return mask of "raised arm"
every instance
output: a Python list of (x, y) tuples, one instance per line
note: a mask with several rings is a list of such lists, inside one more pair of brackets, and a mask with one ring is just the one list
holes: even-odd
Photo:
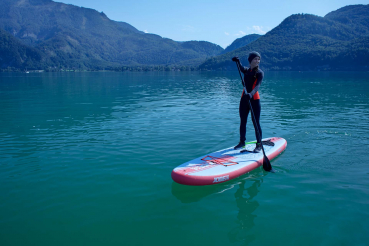
[(233, 57), (232, 60), (233, 61), (239, 64), (240, 69), (242, 73), (246, 73), (244, 72), (247, 71), (247, 69), (243, 66), (242, 65), (238, 57)]

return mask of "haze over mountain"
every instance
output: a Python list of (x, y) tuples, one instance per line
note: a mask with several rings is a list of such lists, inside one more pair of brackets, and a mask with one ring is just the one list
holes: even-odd
[(350, 69), (361, 70), (369, 70), (369, 5), (350, 5), (327, 14), (325, 17), (321, 17), (307, 14), (298, 14), (290, 16), (275, 28), (255, 41), (243, 47), (219, 56), (214, 57), (209, 59), (200, 66), (201, 69), (222, 70), (233, 70), (237, 68), (231, 60), (232, 56), (238, 56), (244, 65), (248, 65), (247, 59), (249, 52), (255, 50), (260, 52), (262, 56), (261, 68), (275, 70), (346, 70)]
[[(0, 5), (0, 28), (13, 35), (24, 45), (29, 45), (42, 52), (42, 61), (41, 66), (55, 66), (78, 67), (82, 65), (87, 67), (102, 66), (141, 65), (168, 65), (173, 64), (198, 65), (208, 57), (218, 54), (224, 49), (219, 46), (205, 41), (178, 42), (152, 34), (143, 33), (127, 23), (112, 21), (104, 14), (91, 9), (54, 2), (50, 0), (1, 0)], [(12, 65), (1, 62), (2, 67)]]

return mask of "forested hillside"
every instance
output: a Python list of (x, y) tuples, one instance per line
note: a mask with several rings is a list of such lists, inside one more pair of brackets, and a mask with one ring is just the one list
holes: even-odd
[(144, 33), (127, 23), (110, 20), (104, 13), (100, 13), (95, 10), (46, 0), (1, 0), (0, 5), (0, 68), (57, 70), (65, 68), (78, 69), (114, 69), (119, 71), (134, 68), (145, 69), (152, 67), (167, 70), (169, 66), (185, 67), (193, 69), (212, 70), (233, 70), (237, 68), (231, 60), (232, 56), (239, 56), (244, 65), (247, 65), (247, 57), (249, 52), (255, 50), (262, 54), (262, 60), (261, 67), (267, 70), (369, 70), (369, 5), (355, 5), (347, 6), (331, 12), (323, 17), (307, 14), (296, 14), (288, 17), (274, 29), (262, 36), (254, 34), (237, 39), (228, 47), (224, 50), (220, 46), (204, 41), (197, 41), (177, 42), (154, 34)]
[[(42, 56), (43, 66), (70, 67), (86, 67), (90, 68), (97, 67), (127, 65), (131, 66), (142, 65), (168, 65), (172, 64), (193, 65), (198, 65), (208, 57), (219, 54), (223, 49), (217, 45), (203, 41), (178, 42), (152, 34), (143, 33), (127, 23), (112, 21), (104, 14), (91, 9), (54, 2), (50, 0), (1, 0), (0, 5), (0, 28), (11, 34), (23, 44), (38, 50)], [(13, 65), (2, 60), (1, 67), (11, 66)]]
[(3, 30), (0, 29), (0, 51), (1, 57), (0, 64), (6, 64), (11, 67), (26, 67), (40, 69), (40, 65), (42, 64), (42, 55), (37, 49), (24, 45), (14, 37)]
[(351, 69), (360, 70), (369, 70), (369, 45), (368, 41), (369, 27), (369, 5), (354, 5), (345, 7), (321, 17), (308, 14), (299, 14), (293, 15), (287, 18), (278, 26), (266, 34), (255, 41), (243, 47), (228, 53), (208, 59), (200, 68), (214, 70), (233, 70), (237, 68), (230, 59), (234, 56), (239, 56), (244, 65), (248, 65), (247, 59), (248, 53), (254, 50), (259, 51), (262, 55), (261, 67), (265, 69), (276, 70), (347, 70)]

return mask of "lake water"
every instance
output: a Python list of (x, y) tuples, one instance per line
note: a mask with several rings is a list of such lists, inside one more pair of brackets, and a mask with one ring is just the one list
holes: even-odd
[[(238, 144), (238, 105), (242, 89), (238, 73), (231, 72), (75, 73), (48, 73), (36, 74), (0, 73), (0, 245), (35, 245), (39, 246), (78, 245), (325, 245), (369, 245), (369, 72), (266, 72), (261, 89), (262, 110), (261, 121), (264, 137), (278, 136), (286, 139), (288, 143), (286, 151), (271, 163), (276, 173), (268, 173), (259, 168), (234, 180), (217, 185), (198, 187), (185, 186), (174, 183), (171, 178), (172, 169), (187, 161), (214, 151)], [(252, 125), (247, 125), (247, 142), (255, 139)]]

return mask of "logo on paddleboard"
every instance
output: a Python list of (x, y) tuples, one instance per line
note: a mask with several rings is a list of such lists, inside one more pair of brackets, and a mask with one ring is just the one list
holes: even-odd
[(215, 177), (214, 178), (213, 184), (214, 183), (223, 182), (229, 180), (229, 175), (225, 175), (227, 176)]

